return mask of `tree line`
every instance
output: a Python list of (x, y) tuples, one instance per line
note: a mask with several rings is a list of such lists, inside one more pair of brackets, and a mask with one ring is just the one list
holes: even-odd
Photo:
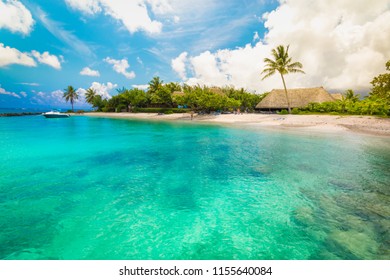
[(122, 111), (131, 112), (138, 112), (142, 111), (149, 112), (153, 111), (146, 109), (158, 108), (167, 111), (177, 112), (186, 111), (186, 109), (201, 112), (209, 113), (213, 111), (229, 111), (238, 109), (245, 111), (252, 112), (264, 96), (248, 92), (242, 88), (238, 89), (231, 87), (220, 88), (196, 85), (196, 86), (183, 85), (171, 82), (166, 84), (158, 77), (154, 77), (148, 84), (148, 89), (145, 91), (137, 88), (129, 89), (123, 88), (117, 90), (118, 94), (109, 99), (104, 99), (91, 88), (86, 91), (86, 100), (95, 110), (105, 112), (118, 112)]
[[(118, 94), (109, 99), (103, 99), (93, 88), (89, 88), (86, 93), (86, 101), (93, 106), (97, 111), (110, 112), (126, 111), (136, 112), (146, 108), (172, 108), (189, 109), (209, 113), (213, 111), (228, 111), (237, 109), (252, 112), (260, 101), (265, 97), (267, 93), (260, 95), (248, 92), (243, 89), (238, 90), (233, 87), (218, 88), (214, 87), (181, 85), (173, 82), (164, 84), (160, 77), (154, 77), (148, 84), (147, 91), (135, 88), (131, 89), (123, 88), (118, 90)], [(347, 90), (342, 99), (335, 102), (312, 103), (305, 108), (295, 108), (291, 110), (288, 92), (285, 81), (284, 76), (290, 73), (306, 73), (302, 70), (303, 66), (300, 62), (292, 62), (292, 58), (288, 55), (289, 46), (285, 47), (281, 45), (271, 51), (272, 58), (264, 58), (265, 67), (262, 72), (262, 80), (278, 73), (281, 77), (288, 106), (288, 113), (298, 113), (299, 111), (353, 114), (382, 115), (390, 115), (390, 73), (381, 74), (371, 80), (372, 88), (367, 97), (362, 100), (351, 90)], [(79, 96), (72, 86), (68, 86), (64, 93), (64, 99), (72, 104), (72, 111), (74, 102)], [(386, 70), (390, 71), (390, 59), (386, 64)]]
[[(347, 90), (342, 97), (342, 99), (334, 102), (310, 103), (306, 108), (295, 108), (291, 110), (288, 92), (285, 81), (284, 76), (290, 73), (306, 73), (302, 70), (303, 66), (300, 62), (292, 62), (292, 58), (288, 55), (289, 46), (285, 47), (281, 45), (271, 51), (272, 58), (264, 58), (265, 67), (261, 74), (263, 75), (262, 80), (263, 80), (277, 73), (281, 76), (288, 106), (288, 111), (282, 113), (298, 113), (302, 111), (307, 112), (316, 112), (333, 113), (346, 114), (369, 115), (381, 115), (383, 116), (390, 115), (390, 73), (384, 73), (374, 77), (371, 82), (372, 88), (367, 97), (361, 100), (351, 89)], [(386, 64), (386, 70), (390, 72), (390, 59)]]
[(299, 110), (295, 110), (296, 114), (298, 111), (311, 112), (337, 113), (341, 114), (364, 115), (373, 115), (390, 116), (390, 59), (385, 65), (387, 72), (374, 77), (371, 82), (372, 88), (368, 95), (364, 99), (360, 99), (358, 95), (354, 93), (354, 91), (350, 89), (345, 92), (341, 100), (334, 102), (312, 103), (305, 108)]

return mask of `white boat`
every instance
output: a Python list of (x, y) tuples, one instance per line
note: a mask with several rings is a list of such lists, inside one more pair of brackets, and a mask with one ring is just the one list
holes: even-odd
[(65, 113), (62, 113), (58, 111), (54, 110), (41, 114), (45, 117), (48, 118), (66, 118), (70, 117), (70, 115)]

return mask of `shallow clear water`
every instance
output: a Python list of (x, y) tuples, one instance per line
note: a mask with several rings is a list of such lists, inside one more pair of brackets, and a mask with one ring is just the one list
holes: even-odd
[(74, 117), (67, 119), (45, 119), (41, 116), (0, 118), (0, 259), (390, 259), (390, 139), (346, 134), (302, 135), (268, 131), (244, 130), (218, 126), (141, 122), (100, 118)]

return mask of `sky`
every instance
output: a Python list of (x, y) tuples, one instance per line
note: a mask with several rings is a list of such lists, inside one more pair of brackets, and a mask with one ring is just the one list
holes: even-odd
[(263, 81), (260, 74), (264, 66), (264, 58), (269, 57), (272, 49), (279, 45), (290, 45), (289, 52), (294, 61), (300, 61), (306, 74), (291, 74), (286, 77), (287, 88), (322, 86), (331, 92), (342, 92), (349, 88), (362, 93), (369, 92), (371, 78), (385, 71), (385, 64), (390, 58), (390, 0), (241, 0), (79, 0), (0, 0), (0, 108), (48, 108), (71, 107), (62, 98), (64, 89), (71, 84), (80, 95), (75, 108), (87, 108), (84, 98), (86, 89), (93, 88), (106, 99), (114, 96), (121, 87), (146, 89), (148, 82), (156, 75), (164, 81), (213, 86), (232, 86), (260, 94), (282, 86), (280, 77), (275, 76)]

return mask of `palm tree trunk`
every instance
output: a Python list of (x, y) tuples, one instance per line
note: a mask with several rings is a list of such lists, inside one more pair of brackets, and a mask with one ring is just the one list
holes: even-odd
[(281, 73), (280, 72), (281, 76), (282, 79), (285, 92), (285, 95), (287, 100), (288, 110), (289, 114), (291, 114), (291, 111), (290, 102), (286, 86), (283, 74)]
[(74, 112), (73, 100), (72, 102), (71, 100), (72, 108), (72, 112)]

